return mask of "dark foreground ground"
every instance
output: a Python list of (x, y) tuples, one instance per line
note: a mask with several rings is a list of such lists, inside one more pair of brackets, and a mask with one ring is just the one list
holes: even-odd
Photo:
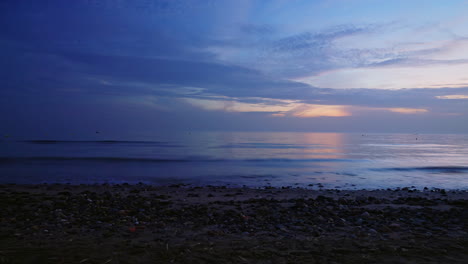
[(139, 185), (69, 186), (65, 185), (0, 185), (0, 263), (226, 263), (468, 263), (468, 191), (446, 192), (442, 190), (414, 191), (406, 188), (401, 190), (355, 191), (287, 189), (251, 189), (243, 188), (172, 186), (158, 187)]

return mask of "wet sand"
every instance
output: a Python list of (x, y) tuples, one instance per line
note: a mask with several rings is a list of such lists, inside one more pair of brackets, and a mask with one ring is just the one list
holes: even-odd
[(181, 185), (163, 186), (125, 185), (0, 185), (0, 263), (468, 263), (468, 191), (426, 190), (418, 191), (408, 188), (393, 190), (356, 191), (334, 190), (310, 190), (295, 188), (228, 188), (221, 186), (196, 187)]

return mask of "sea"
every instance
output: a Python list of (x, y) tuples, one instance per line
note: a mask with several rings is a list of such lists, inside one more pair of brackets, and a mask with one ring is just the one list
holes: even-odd
[(198, 186), (213, 185), (259, 187), (274, 187), (324, 189), (359, 189), (416, 188), (468, 190), (468, 134), (383, 134), (264, 132), (188, 132), (148, 136), (135, 140), (108, 138), (100, 135), (86, 140), (40, 139), (18, 139), (4, 138), (0, 143), (0, 183), (29, 184), (45, 183), (80, 184), (135, 184), (140, 183), (157, 185), (185, 184)]

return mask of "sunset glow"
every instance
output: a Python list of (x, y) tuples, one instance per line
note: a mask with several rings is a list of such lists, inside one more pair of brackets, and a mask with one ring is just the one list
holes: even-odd
[(5, 134), (27, 135), (31, 133), (67, 134), (93, 127), (130, 134), (163, 130), (275, 130), (344, 132), (357, 130), (386, 132), (388, 128), (403, 132), (421, 131), (434, 132), (467, 133), (468, 65), (468, 6), (465, 0), (441, 1), (434, 0), (394, 1), (338, 0), (300, 1), (222, 1), (174, 0), (138, 1), (75, 1), (67, 6), (56, 0), (35, 3), (7, 0), (1, 3), (0, 45), (3, 56), (0, 62), (4, 81), (0, 90), (0, 109), (5, 115), (0, 116)]

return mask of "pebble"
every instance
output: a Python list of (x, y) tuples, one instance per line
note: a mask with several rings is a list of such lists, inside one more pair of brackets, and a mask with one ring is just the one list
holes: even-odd
[[(399, 246), (397, 250), (408, 253), (416, 247), (422, 248), (425, 240), (431, 237), (431, 245), (442, 237), (456, 240), (466, 236), (468, 230), (463, 223), (467, 202), (461, 201), (411, 199), (400, 197), (377, 198), (367, 195), (354, 199), (355, 195), (340, 194), (317, 191), (320, 195), (315, 199), (311, 199), (304, 195), (299, 198), (285, 199), (276, 193), (265, 196), (263, 192), (255, 193), (250, 197), (259, 196), (247, 201), (225, 201), (224, 194), (237, 192), (232, 190), (222, 191), (218, 187), (216, 195), (221, 199), (192, 199), (182, 200), (188, 193), (201, 194), (200, 198), (209, 196), (214, 189), (205, 192), (195, 189), (189, 191), (182, 187), (170, 190), (180, 192), (178, 200), (159, 193), (146, 197), (139, 192), (127, 193), (128, 187), (122, 187), (107, 194), (102, 194), (89, 192), (78, 194), (72, 191), (68, 194), (50, 198), (14, 194), (3, 192), (0, 197), (5, 205), (0, 212), (0, 218), (5, 230), (10, 230), (10, 236), (19, 239), (31, 238), (40, 241), (45, 238), (52, 239), (76, 239), (83, 235), (96, 234), (96, 238), (124, 238), (136, 243), (136, 239), (151, 236), (157, 241), (178, 241), (182, 243), (195, 237), (201, 241), (228, 238), (235, 244), (235, 237), (240, 235), (258, 243), (259, 250), (265, 250), (264, 242), (273, 241), (280, 243), (283, 249), (298, 251), (304, 241), (317, 244), (307, 244), (311, 248), (320, 248), (320, 243), (328, 240), (341, 243), (351, 239), (356, 245), (338, 245), (347, 249), (368, 252), (381, 240)], [(337, 252), (338, 246), (329, 246), (323, 252), (334, 252), (335, 260), (340, 256)], [(452, 206), (452, 210), (440, 211), (429, 207), (436, 205)], [(289, 251), (283, 251), (278, 247), (272, 246), (275, 252), (282, 252), (287, 256)], [(290, 189), (273, 189), (280, 192), (297, 191)], [(289, 245), (282, 241), (298, 241)], [(386, 244), (382, 244), (385, 250), (389, 248)], [(66, 203), (61, 199), (66, 197)], [(16, 230), (26, 230), (20, 233)], [(385, 206), (394, 204), (399, 206)], [(8, 203), (10, 199), (15, 202)]]

